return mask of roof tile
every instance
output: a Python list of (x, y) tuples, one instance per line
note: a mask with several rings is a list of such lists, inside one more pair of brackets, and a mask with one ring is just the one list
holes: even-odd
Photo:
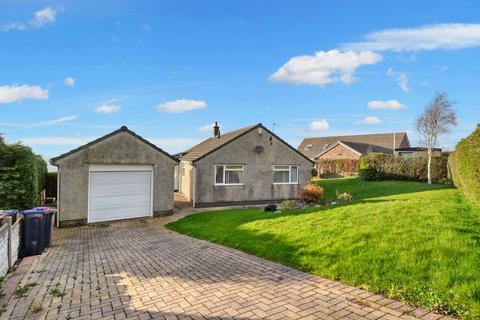
[[(341, 136), (318, 137), (314, 138), (305, 138), (297, 149), (308, 157), (312, 159), (328, 149), (340, 141), (363, 154), (371, 150), (374, 152), (388, 152), (392, 153), (394, 136), (393, 138), (394, 133), (382, 133), (378, 134), (351, 135)], [(395, 135), (395, 148), (410, 146), (406, 132), (397, 132)], [(401, 144), (405, 140), (407, 145)], [(310, 144), (311, 146), (307, 148)]]

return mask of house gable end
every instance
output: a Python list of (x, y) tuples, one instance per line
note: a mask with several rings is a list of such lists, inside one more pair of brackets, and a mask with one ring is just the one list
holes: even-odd
[(264, 131), (263, 134), (267, 134), (271, 135), (272, 140), (274, 138), (284, 145), (292, 151), (300, 156), (305, 159), (312, 164), (315, 162), (313, 161), (302, 153), (293, 147), (274, 133), (265, 127), (261, 124), (257, 124), (259, 125), (254, 126), (248, 130), (239, 135), (222, 145), (214, 149), (200, 157), (192, 161), (194, 164), (199, 162), (203, 159), (217, 152), (221, 152), (223, 148), (224, 148), (230, 144), (241, 139), (256, 129), (260, 128)]
[[(124, 126), (119, 129), (79, 147), (57, 157), (52, 158), (49, 162), (53, 165), (59, 165), (63, 162), (68, 160), (76, 155), (80, 157), (85, 157), (85, 154), (90, 154), (90, 151), (96, 150), (98, 153), (98, 149), (107, 143), (117, 140), (121, 137), (124, 139), (131, 139), (130, 145), (137, 143), (145, 147), (154, 152), (159, 153), (168, 158), (175, 163), (178, 163), (178, 160), (169, 154), (127, 128)], [(123, 148), (111, 148), (111, 155), (104, 155), (113, 158), (117, 155), (114, 154), (117, 153)], [(123, 161), (119, 158), (119, 162)], [(134, 157), (133, 153), (131, 156)]]

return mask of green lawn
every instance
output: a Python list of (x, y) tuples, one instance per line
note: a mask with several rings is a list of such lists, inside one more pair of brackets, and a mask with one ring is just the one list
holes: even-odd
[(193, 215), (167, 225), (172, 230), (232, 247), (318, 275), (406, 301), (430, 310), (440, 311), (466, 318), (480, 318), (480, 208), (471, 205), (459, 190), (443, 185), (429, 185), (422, 183), (397, 181), (363, 182), (356, 179), (332, 179), (317, 181), (326, 189), (326, 198), (335, 198), (335, 191), (352, 193), (354, 199), (352, 203), (278, 214), (266, 213), (258, 209), (244, 209), (210, 212)]

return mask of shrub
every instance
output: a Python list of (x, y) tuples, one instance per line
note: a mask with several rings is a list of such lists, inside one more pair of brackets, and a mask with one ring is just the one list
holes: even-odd
[(277, 211), (277, 206), (275, 204), (272, 204), (265, 206), (264, 211), (267, 212), (273, 212)]
[(32, 207), (39, 204), (40, 196), (40, 192), (44, 187), (45, 182), (44, 177), (47, 170), (45, 161), (39, 156), (34, 154), (30, 148), (19, 144), (6, 144), (0, 142), (0, 209), (23, 209)]
[[(424, 156), (411, 157), (411, 158), (396, 157), (392, 155), (376, 153), (370, 153), (361, 157), (359, 168), (359, 178), (362, 180), (400, 180), (423, 181), (427, 181), (427, 165), (428, 159)], [(447, 183), (449, 180), (448, 176), (447, 157), (443, 156), (436, 156), (432, 158), (432, 181), (438, 183)]]
[(313, 177), (317, 177), (318, 175), (318, 170), (316, 168), (312, 168), (311, 172), (311, 176)]
[(321, 202), (321, 200), (324, 194), (324, 189), (321, 187), (314, 184), (308, 184), (308, 185), (301, 189), (300, 189), (299, 193), (300, 199), (307, 203), (317, 203)]
[(480, 206), (480, 165), (478, 164), (480, 157), (480, 128), (476, 128), (478, 129), (466, 138), (461, 140), (456, 147), (455, 152), (450, 155), (448, 163), (449, 165), (449, 173), (454, 183), (457, 187), (462, 189), (466, 196)]
[(293, 200), (286, 200), (282, 202), (280, 208), (283, 211), (292, 211), (298, 208), (299, 207), (297, 201)]
[(351, 202), (353, 198), (351, 194), (346, 192), (342, 193), (337, 194), (337, 201), (342, 202)]

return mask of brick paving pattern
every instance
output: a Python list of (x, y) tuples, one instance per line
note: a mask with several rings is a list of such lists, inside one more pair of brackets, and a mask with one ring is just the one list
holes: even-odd
[[(2, 314), (1, 319), (236, 319), (244, 320), (257, 319), (427, 319), (442, 319), (440, 315), (425, 312), (396, 301), (336, 282), (311, 275), (228, 248), (167, 231), (163, 226), (165, 217), (140, 221), (123, 222), (104, 226), (89, 226), (55, 230), (54, 245), (43, 255), (24, 260), (17, 271), (9, 278), (20, 278), (20, 285), (35, 284), (21, 299), (9, 294), (1, 302), (7, 304), (6, 311)], [(51, 293), (56, 288), (65, 295), (58, 297)]]

